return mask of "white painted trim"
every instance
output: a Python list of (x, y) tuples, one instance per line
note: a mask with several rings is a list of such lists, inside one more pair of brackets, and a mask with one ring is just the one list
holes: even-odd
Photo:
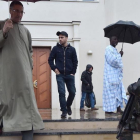
[(72, 25), (80, 25), (81, 22), (79, 21), (74, 21), (73, 20)]
[(59, 0), (49, 0), (52, 2), (75, 2), (88, 3), (99, 3), (99, 0), (91, 1), (79, 1), (81, 0), (75, 1), (77, 0), (74, 1), (70, 0), (72, 1), (64, 0), (66, 1), (62, 0), (57, 1)]
[[(32, 38), (32, 41), (55, 41), (55, 42), (59, 41), (58, 38)], [(68, 39), (68, 42), (80, 41), (82, 39), (78, 38), (71, 38), (73, 39)]]
[(46, 22), (42, 21), (39, 22), (35, 21), (22, 21), (21, 23), (25, 25), (54, 25), (63, 26), (67, 26), (80, 25), (81, 22), (79, 21), (65, 22), (61, 22), (57, 21), (59, 22), (49, 21), (51, 22), (47, 21)]
[(36, 48), (52, 48), (52, 46), (44, 46), (36, 45), (38, 46), (34, 45), (31, 47)]
[(76, 41), (80, 41), (82, 39), (80, 38), (74, 38), (71, 40)]

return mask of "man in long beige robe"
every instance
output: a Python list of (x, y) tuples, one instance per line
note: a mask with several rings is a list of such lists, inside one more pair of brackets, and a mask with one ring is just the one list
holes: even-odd
[[(9, 19), (5, 21), (0, 22), (0, 118), (1, 120), (3, 116), (3, 131), (7, 132), (10, 131), (20, 131), (27, 132), (35, 130), (43, 129), (44, 127), (43, 122), (37, 108), (34, 92), (32, 80), (32, 67), (33, 69), (32, 60), (32, 54), (31, 37), (29, 32), (20, 22), (22, 18), (24, 12), (23, 11), (23, 7), (22, 3), (16, 1), (11, 3), (10, 8), (11, 19), (9, 21)], [(29, 140), (23, 136), (23, 139)], [(31, 135), (29, 139), (30, 140), (32, 140)]]

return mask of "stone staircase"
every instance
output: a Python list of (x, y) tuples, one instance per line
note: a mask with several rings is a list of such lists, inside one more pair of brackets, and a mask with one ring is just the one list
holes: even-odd
[[(52, 119), (44, 120), (45, 128), (44, 130), (36, 131), (34, 133), (34, 140), (116, 140), (117, 129), (118, 121), (119, 123), (119, 118), (114, 118), (108, 117), (110, 118), (102, 118), (104, 119), (98, 118), (86, 118), (74, 119), (70, 118), (66, 119)], [(4, 133), (2, 134), (4, 135), (0, 136), (0, 140), (21, 140), (21, 133), (17, 132), (12, 132), (10, 133)], [(134, 133), (134, 140), (139, 140), (140, 138), (140, 133)]]

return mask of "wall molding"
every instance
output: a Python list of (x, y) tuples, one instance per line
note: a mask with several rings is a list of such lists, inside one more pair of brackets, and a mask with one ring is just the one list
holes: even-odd
[[(59, 41), (58, 38), (32, 38), (32, 41), (51, 41), (58, 42)], [(70, 38), (72, 39), (68, 39), (68, 42), (80, 41), (82, 39), (80, 38)]]
[(60, 1), (56, 0), (50, 0), (50, 2), (74, 2), (87, 3), (99, 3), (99, 0), (91, 1), (83, 1), (77, 0), (79, 1), (75, 0), (76, 1), (68, 0), (58, 0)]
[(81, 21), (77, 21), (67, 22), (59, 22), (55, 21), (57, 22), (51, 21), (22, 21), (21, 23), (25, 25), (52, 25), (63, 26), (67, 26), (80, 25)]

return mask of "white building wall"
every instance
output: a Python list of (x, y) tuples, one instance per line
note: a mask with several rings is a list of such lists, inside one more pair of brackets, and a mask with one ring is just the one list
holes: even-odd
[[(135, 23), (140, 25), (140, 20), (139, 15), (140, 11), (139, 7), (140, 5), (140, 1), (138, 0), (105, 0), (106, 21), (107, 24), (114, 23), (118, 21), (118, 20), (122, 20), (131, 21), (135, 22)], [(126, 89), (127, 89), (128, 85), (136, 81), (140, 76), (140, 61), (139, 63), (140, 57), (140, 42), (139, 42), (132, 45), (133, 44), (124, 43), (124, 54), (123, 59), (124, 71), (124, 75), (123, 82)], [(117, 47), (120, 52), (122, 45), (122, 44), (123, 43), (119, 43), (118, 47)], [(107, 16), (108, 15), (110, 16)]]
[[(93, 73), (93, 79), (94, 91), (96, 96), (97, 102), (97, 106), (102, 106), (102, 101), (103, 79), (104, 57), (105, 48), (109, 43), (108, 38), (104, 38), (103, 28), (109, 24), (113, 23), (119, 20), (132, 20), (139, 24), (140, 22), (139, 14), (140, 10), (139, 9), (140, 1), (138, 0), (99, 0), (99, 2), (57, 2), (55, 1), (31, 3), (30, 2), (28, 6), (25, 2), (24, 5), (26, 14), (25, 14), (22, 21), (47, 21), (64, 22), (81, 21), (79, 28), (79, 32), (80, 44), (78, 44), (75, 38), (77, 38), (78, 31), (75, 30), (75, 35), (70, 28), (70, 38), (74, 38), (75, 41), (70, 42), (79, 50), (79, 73), (76, 74), (80, 77), (82, 72), (85, 68), (88, 63), (92, 64), (94, 68)], [(124, 44), (124, 54), (123, 58), (124, 68), (124, 77), (123, 81), (126, 89), (129, 84), (137, 80), (139, 76), (140, 67), (139, 63), (140, 57), (139, 53), (140, 53), (139, 43), (132, 45), (128, 44)], [(54, 37), (55, 32), (57, 27), (51, 28), (52, 32), (45, 34), (51, 29), (47, 26), (44, 31), (40, 28), (36, 29), (33, 27), (30, 28), (34, 37), (44, 37), (44, 36), (49, 38)], [(0, 1), (0, 21), (8, 17), (8, 7), (6, 2)], [(79, 104), (80, 98), (80, 90), (78, 90), (75, 100), (77, 105), (74, 104), (74, 107), (78, 108), (80, 103)], [(80, 89), (81, 84), (80, 79), (76, 79), (77, 88)], [(42, 43), (36, 41), (35, 43), (38, 45), (45, 45), (43, 41)], [(92, 55), (88, 55), (87, 53), (90, 49), (92, 51)], [(121, 44), (118, 45), (118, 50), (122, 49), (121, 48)], [(52, 81), (56, 82), (54, 77), (52, 77)], [(38, 32), (43, 33), (39, 36)], [(64, 27), (64, 31), (65, 30), (69, 29)], [(57, 88), (56, 87), (51, 88)]]
[[(60, 30), (60, 31), (64, 30), (69, 33), (69, 37), (68, 41), (71, 45), (75, 47), (77, 53), (78, 61), (79, 59), (79, 45), (80, 41), (79, 34), (79, 28), (80, 22), (76, 21), (70, 22), (23, 22), (25, 21), (21, 22), (30, 30), (32, 37), (32, 46), (35, 47), (51, 47), (51, 48), (56, 45), (56, 42), (58, 42), (58, 37), (56, 36), (56, 32)], [(51, 99), (52, 99), (51, 103), (51, 107), (54, 108), (59, 108), (59, 102), (56, 78), (56, 74), (52, 71), (51, 72), (51, 86), (52, 84), (51, 91)], [(80, 89), (79, 80), (80, 79), (79, 75), (79, 66), (78, 66), (76, 75), (75, 76), (75, 81), (76, 89), (77, 93), (80, 93)], [(80, 94), (77, 94), (73, 103), (72, 108), (79, 108), (80, 96)], [(66, 92), (66, 97), (68, 96), (68, 92)]]

